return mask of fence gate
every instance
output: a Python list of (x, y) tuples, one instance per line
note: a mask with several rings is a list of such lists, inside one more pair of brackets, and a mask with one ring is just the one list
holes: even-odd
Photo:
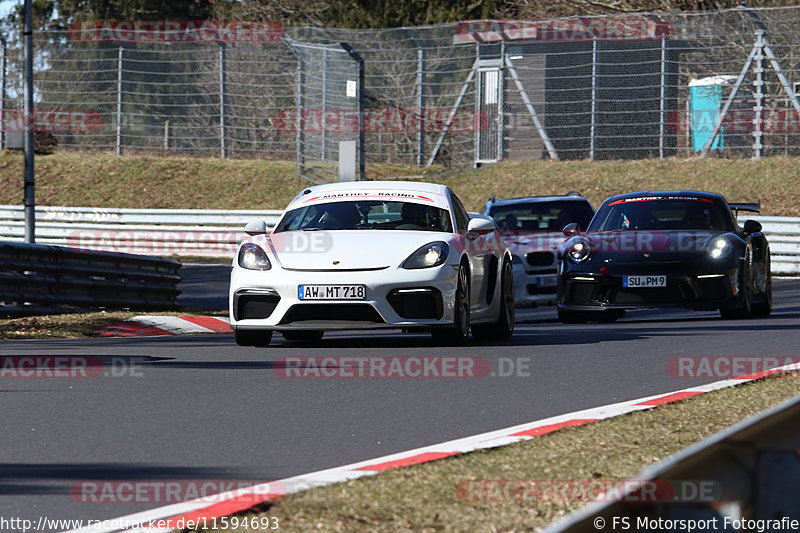
[[(364, 179), (364, 157), (363, 153), (364, 137), (363, 110), (364, 99), (363, 82), (363, 64), (347, 43), (329, 44), (309, 44), (285, 38), (285, 42), (298, 59), (296, 86), (296, 108), (282, 128), (296, 133), (297, 168), (299, 176), (313, 183), (336, 181), (341, 152), (346, 150), (349, 173), (356, 172), (348, 179)], [(354, 152), (355, 160), (351, 156)]]
[(476, 101), (475, 158), (474, 162), (476, 166), (483, 163), (494, 163), (503, 158), (503, 80), (502, 59), (496, 60), (479, 60), (477, 66)]

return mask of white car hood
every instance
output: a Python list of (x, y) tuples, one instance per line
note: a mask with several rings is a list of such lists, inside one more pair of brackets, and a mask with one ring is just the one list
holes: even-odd
[(295, 270), (349, 270), (385, 268), (405, 259), (420, 247), (430, 242), (440, 240), (449, 241), (450, 234), (426, 231), (400, 230), (339, 230), (335, 231), (293, 231), (270, 234), (270, 246), (280, 265), (284, 268)]

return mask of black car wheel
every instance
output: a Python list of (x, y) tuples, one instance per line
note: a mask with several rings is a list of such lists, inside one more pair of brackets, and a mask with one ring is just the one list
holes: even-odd
[(234, 332), (234, 337), (237, 345), (242, 346), (268, 346), (271, 340), (273, 334), (272, 330), (246, 330), (236, 329)]
[(741, 319), (750, 318), (752, 311), (752, 295), (750, 285), (750, 280), (749, 269), (750, 271), (749, 261), (745, 261), (744, 265), (740, 269), (740, 286), (742, 294), (740, 306), (730, 308), (720, 309), (720, 314), (723, 319)]
[(467, 271), (467, 267), (463, 264), (459, 267), (457, 287), (454, 309), (454, 322), (452, 327), (431, 330), (432, 336), (436, 343), (448, 345), (460, 345), (464, 344), (469, 335), (470, 327), (470, 290)]
[(765, 317), (771, 315), (772, 305), (772, 278), (771, 273), (769, 270), (770, 266), (768, 261), (767, 264), (767, 277), (765, 289), (762, 295), (762, 299), (758, 302), (753, 304), (751, 310), (753, 316)]
[(288, 330), (281, 332), (283, 337), (287, 340), (292, 341), (300, 341), (313, 342), (321, 340), (324, 334), (324, 330)]
[(501, 301), (498, 321), (496, 324), (472, 326), (472, 332), (474, 337), (479, 340), (486, 339), (508, 339), (513, 335), (515, 319), (515, 306), (513, 276), (513, 270), (510, 262), (504, 261), (501, 277)]

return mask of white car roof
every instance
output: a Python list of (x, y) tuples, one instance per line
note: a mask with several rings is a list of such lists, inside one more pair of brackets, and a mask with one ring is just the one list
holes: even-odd
[(339, 182), (316, 185), (308, 187), (313, 192), (323, 192), (346, 191), (362, 189), (395, 189), (442, 194), (446, 194), (447, 187), (441, 184), (413, 181), (351, 181), (347, 182)]
[[(434, 203), (446, 208), (443, 204), (448, 196), (448, 187), (444, 185), (431, 183), (412, 181), (353, 181), (349, 182), (340, 182), (310, 186), (306, 188), (292, 200), (287, 209), (291, 209), (310, 200), (326, 201), (318, 197), (326, 195), (341, 193), (357, 193), (361, 191), (390, 191), (400, 193), (408, 193), (416, 195), (438, 195), (442, 198)], [(408, 201), (419, 201), (409, 197)]]

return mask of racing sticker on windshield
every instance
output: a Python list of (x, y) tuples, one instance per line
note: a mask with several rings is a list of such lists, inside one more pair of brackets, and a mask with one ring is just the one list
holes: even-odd
[(711, 199), (689, 196), (648, 196), (646, 197), (635, 197), (618, 200), (611, 203), (609, 205), (614, 205), (637, 202), (648, 201), (671, 200), (679, 200), (696, 201), (709, 203), (713, 203)]
[(323, 194), (302, 200), (302, 204), (322, 203), (346, 199), (350, 199), (357, 200), (361, 199), (374, 200), (382, 200), (407, 201), (427, 204), (439, 207), (446, 208), (447, 206), (443, 198), (439, 195), (432, 194), (429, 196), (407, 192), (395, 191), (347, 191)]

